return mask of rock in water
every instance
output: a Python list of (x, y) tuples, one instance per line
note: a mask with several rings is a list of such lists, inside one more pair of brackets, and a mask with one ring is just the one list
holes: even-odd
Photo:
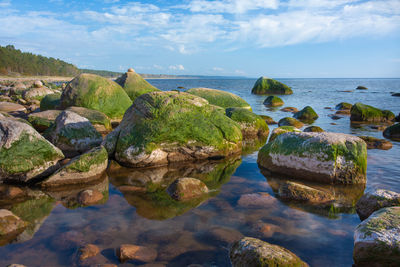
[(190, 161), (215, 157), (224, 157), (241, 151), (242, 137), (240, 126), (225, 115), (223, 111), (210, 104), (204, 99), (190, 94), (170, 91), (171, 92), (153, 92), (138, 97), (126, 113), (120, 125), (106, 137), (105, 144), (110, 154), (114, 151), (116, 160), (121, 164), (133, 167), (164, 165), (170, 162), (183, 161)]
[(304, 202), (317, 203), (323, 203), (333, 201), (335, 197), (331, 193), (316, 189), (299, 183), (293, 182), (288, 181), (280, 186), (278, 194), (281, 199), (287, 200), (291, 200)]
[(355, 89), (360, 90), (367, 90), (368, 88), (364, 86), (360, 86), (362, 85), (356, 87), (358, 88)]
[(245, 237), (238, 241), (233, 244), (230, 250), (230, 259), (233, 267), (256, 266), (270, 267), (279, 266), (292, 266), (305, 267), (309, 265), (304, 262), (292, 252), (282, 247), (268, 243), (258, 239), (249, 237)]
[(301, 121), (310, 122), (311, 120), (311, 122), (315, 120), (319, 117), (312, 107), (308, 106), (307, 106), (300, 111), (294, 114), (293, 117)]
[(129, 244), (122, 244), (117, 250), (117, 255), (119, 259), (122, 263), (128, 260), (135, 260), (143, 262), (153, 262), (157, 257), (157, 252), (155, 249), (147, 247), (140, 246)]
[(72, 106), (78, 106), (87, 108), (97, 110), (105, 114), (112, 119), (121, 119), (125, 112), (132, 103), (129, 97), (124, 90), (116, 83), (110, 80), (94, 74), (80, 74), (67, 84), (67, 85), (61, 96), (61, 108), (65, 109)]
[(301, 132), (300, 130), (293, 126), (280, 126), (282, 127), (278, 127), (273, 130), (270, 137), (269, 142), (273, 141), (278, 135), (288, 132)]
[(368, 219), (365, 220), (357, 226), (354, 235), (354, 243), (353, 258), (356, 266), (399, 266), (400, 260), (400, 207), (388, 207), (379, 210), (371, 214)]
[(359, 136), (359, 138), (360, 138), (366, 142), (368, 150), (369, 149), (379, 149), (386, 150), (391, 149), (393, 145), (392, 144), (390, 141), (369, 136)]
[(365, 193), (359, 200), (356, 205), (356, 210), (361, 220), (364, 220), (370, 216), (374, 212), (380, 209), (387, 207), (396, 206), (400, 206), (400, 194), (392, 191), (381, 189), (377, 189), (377, 190), (370, 192)]
[(357, 103), (352, 106), (351, 111), (351, 115), (350, 120), (352, 121), (365, 122), (383, 122), (392, 121), (395, 119), (395, 115), (390, 111), (386, 110), (381, 110), (377, 108), (367, 105), (361, 103)]
[(272, 141), (267, 143), (259, 152), (257, 161), (260, 167), (265, 168), (274, 173), (278, 173), (292, 176), (294, 178), (304, 179), (323, 183), (336, 184), (362, 184), (366, 182), (367, 150), (365, 142), (359, 138), (351, 135), (324, 132), (320, 133), (291, 132), (281, 134)]
[(98, 246), (91, 244), (87, 244), (79, 249), (80, 251), (80, 260), (83, 260), (88, 258), (93, 257), (100, 253), (100, 250)]
[(203, 98), (207, 100), (210, 104), (218, 106), (224, 108), (231, 108), (235, 107), (244, 108), (251, 110), (251, 107), (245, 100), (238, 96), (232, 93), (224, 91), (214, 89), (206, 88), (192, 88), (186, 91), (186, 92)]
[(292, 126), (298, 128), (300, 128), (304, 126), (304, 124), (296, 119), (295, 118), (285, 117), (278, 121), (278, 125), (279, 127), (286, 126)]
[(197, 179), (193, 178), (180, 178), (176, 180), (168, 187), (167, 191), (170, 196), (176, 200), (180, 201), (189, 200), (193, 198), (197, 198), (202, 196), (208, 192), (208, 189), (206, 185), (201, 181)]
[(116, 83), (118, 83), (123, 88), (133, 102), (138, 96), (139, 96), (143, 94), (156, 91), (161, 91), (149, 83), (132, 69), (131, 67), (127, 72), (120, 77), (116, 79)]
[(243, 108), (226, 108), (226, 115), (233, 120), (240, 124), (243, 136), (244, 139), (248, 138), (261, 137), (267, 137), (269, 133), (269, 128), (267, 124), (263, 118), (247, 109)]
[(260, 77), (253, 86), (252, 91), (253, 94), (263, 95), (268, 94), (275, 94), (286, 95), (293, 94), (293, 93), (290, 87), (273, 79), (268, 78), (264, 77)]
[(317, 126), (310, 126), (306, 128), (302, 131), (307, 132), (323, 132), (325, 131), (321, 128)]
[(63, 153), (40, 135), (37, 131), (33, 129), (30, 125), (0, 114), (0, 180), (8, 180), (16, 182), (26, 182), (34, 178), (48, 175), (56, 169), (57, 162), (65, 157)]
[(346, 102), (342, 102), (337, 105), (335, 107), (336, 110), (351, 110), (352, 106), (352, 104)]
[(68, 156), (74, 156), (87, 151), (92, 148), (100, 145), (102, 141), (102, 137), (100, 133), (96, 131), (96, 130), (89, 120), (73, 112), (69, 111), (64, 111), (56, 118), (55, 122), (46, 134), (51, 142), (58, 147)]
[(395, 140), (396, 141), (400, 141), (400, 123), (397, 123), (397, 124), (390, 126), (385, 129), (383, 133), (384, 137)]
[(272, 107), (282, 106), (284, 103), (282, 99), (276, 96), (270, 96), (268, 97), (264, 100), (263, 104), (267, 106)]

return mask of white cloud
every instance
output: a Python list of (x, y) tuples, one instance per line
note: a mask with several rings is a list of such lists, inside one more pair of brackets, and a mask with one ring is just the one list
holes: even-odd
[(213, 67), (212, 70), (215, 71), (221, 72), (225, 70), (224, 69), (219, 67)]
[(171, 70), (177, 70), (181, 71), (185, 70), (184, 66), (180, 64), (176, 65), (170, 65), (168, 68)]
[(188, 9), (192, 12), (220, 13), (246, 13), (247, 11), (261, 9), (277, 9), (279, 5), (279, 0), (223, 0), (217, 1), (197, 0), (193, 0), (188, 5), (179, 7)]
[(0, 2), (0, 7), (3, 8), (11, 6), (11, 1), (9, 0), (3, 0), (1, 1)]

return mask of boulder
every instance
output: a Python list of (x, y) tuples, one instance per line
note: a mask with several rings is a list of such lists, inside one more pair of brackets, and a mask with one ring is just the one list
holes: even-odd
[(23, 97), (26, 101), (35, 100), (41, 100), (45, 97), (44, 96), (51, 94), (54, 94), (54, 91), (48, 88), (43, 86), (43, 87), (36, 88), (32, 88), (25, 91), (24, 91), (22, 95)]
[(294, 107), (286, 107), (281, 109), (280, 110), (280, 111), (285, 112), (289, 112), (294, 113), (298, 112), (298, 109)]
[(400, 207), (388, 207), (379, 210), (373, 213), (365, 220), (357, 226), (354, 235), (354, 241), (353, 258), (356, 266), (398, 266), (400, 261)]
[(351, 109), (351, 115), (350, 120), (352, 121), (367, 122), (384, 122), (393, 121), (395, 117), (395, 116), (391, 111), (385, 110), (381, 110), (377, 108), (367, 105), (358, 102), (358, 103), (354, 104)]
[(69, 111), (62, 111), (57, 117), (53, 125), (46, 131), (46, 135), (51, 142), (62, 150), (68, 158), (69, 157), (74, 156), (80, 154), (89, 150), (92, 148), (100, 145), (102, 141), (102, 137), (100, 133), (96, 131), (96, 130), (90, 122), (89, 120), (73, 112)]
[(267, 124), (268, 125), (272, 125), (277, 124), (277, 122), (273, 120), (273, 118), (269, 116), (265, 115), (259, 115)]
[(338, 110), (334, 113), (337, 115), (349, 115), (347, 116), (351, 115), (351, 111), (349, 110)]
[(282, 106), (284, 103), (282, 99), (276, 96), (271, 96), (267, 97), (264, 101), (263, 104), (269, 107), (273, 107)]
[(369, 136), (357, 136), (360, 138), (365, 141), (367, 145), (367, 149), (378, 149), (387, 150), (391, 149), (393, 145), (392, 144), (390, 141)]
[(43, 132), (49, 128), (55, 121), (62, 111), (58, 110), (47, 110), (42, 112), (32, 113), (28, 115), (28, 121), (37, 131), (42, 132)]
[(75, 113), (79, 115), (88, 119), (96, 129), (98, 131), (102, 133), (110, 132), (112, 130), (111, 123), (110, 119), (103, 113), (99, 111), (95, 110), (88, 109), (83, 107), (69, 107), (67, 110)]
[(83, 246), (79, 249), (80, 255), (80, 260), (84, 260), (88, 258), (93, 257), (100, 253), (100, 251), (99, 247), (93, 244), (88, 244), (84, 246)]
[(276, 80), (265, 77), (260, 77), (255, 83), (252, 89), (252, 93), (254, 94), (263, 95), (271, 94), (286, 95), (293, 94), (293, 92), (291, 88), (284, 84)]
[(65, 109), (72, 106), (78, 106), (87, 108), (97, 110), (105, 114), (112, 119), (121, 119), (125, 112), (132, 103), (129, 97), (124, 90), (116, 83), (108, 79), (92, 74), (80, 74), (67, 84), (67, 85), (61, 96), (61, 108)]
[(41, 101), (40, 102), (40, 109), (41, 111), (52, 110), (58, 109), (60, 105), (60, 102), (61, 94), (57, 93), (52, 93), (54, 94), (49, 94), (43, 97)]
[(129, 69), (128, 72), (127, 72), (120, 77), (116, 79), (116, 83), (118, 83), (125, 91), (132, 101), (133, 101), (139, 96), (143, 94), (150, 93), (148, 92), (161, 91), (149, 83), (142, 77), (132, 69)]
[(321, 128), (317, 126), (308, 126), (310, 127), (306, 127), (303, 131), (304, 132), (323, 132), (325, 131)]
[(390, 96), (400, 97), (400, 93), (394, 93)]
[(33, 83), (32, 87), (35, 88), (39, 88), (43, 87), (43, 83), (39, 80), (37, 80)]
[(49, 177), (43, 181), (40, 185), (45, 188), (52, 188), (73, 185), (81, 185), (89, 183), (100, 179), (102, 173), (106, 170), (108, 162), (108, 156), (107, 152), (104, 147), (100, 146), (92, 149), (85, 153), (74, 158), (68, 163), (62, 167), (54, 174)]
[(142, 262), (153, 262), (157, 257), (157, 252), (155, 249), (148, 247), (140, 246), (129, 244), (122, 244), (117, 250), (117, 256), (122, 264), (126, 261), (130, 260), (134, 260)]
[(278, 194), (280, 198), (284, 200), (304, 202), (317, 203), (324, 203), (332, 201), (336, 198), (329, 192), (310, 187), (299, 183), (288, 181), (290, 182), (283, 183), (279, 188)]
[(93, 189), (88, 189), (79, 193), (78, 200), (79, 203), (84, 206), (89, 206), (94, 205), (98, 203), (102, 200), (104, 196), (103, 195), (100, 191)]
[(137, 98), (134, 103), (127, 111), (120, 125), (106, 137), (107, 149), (111, 155), (115, 152), (115, 159), (121, 164), (133, 167), (164, 165), (170, 162), (185, 161), (227, 156), (241, 151), (242, 135), (239, 124), (229, 118), (220, 110), (209, 104), (207, 100), (187, 93), (171, 91), (167, 92), (154, 92), (143, 95)]
[(306, 122), (311, 122), (315, 120), (319, 117), (312, 107), (308, 106), (307, 106), (301, 110), (302, 111), (296, 112), (293, 116), (293, 117), (301, 121)]
[(0, 209), (0, 245), (2, 245), (8, 243), (8, 239), (14, 237), (25, 229), (27, 225), (27, 223), (15, 215), (10, 211), (5, 209)]
[(387, 138), (392, 139), (396, 141), (400, 141), (400, 123), (396, 123), (398, 124), (395, 124), (386, 128), (383, 132), (383, 136)]
[(296, 119), (294, 118), (289, 117), (285, 117), (278, 121), (278, 125), (279, 127), (284, 126), (292, 126), (298, 128), (300, 128), (304, 126), (304, 124)]
[(289, 132), (278, 135), (274, 140), (267, 143), (259, 152), (257, 161), (259, 166), (272, 172), (292, 176), (292, 177), (324, 183), (335, 184), (362, 184), (366, 182), (367, 150), (365, 142), (361, 139), (355, 136), (337, 133), (322, 132), (322, 133)]
[(364, 220), (370, 216), (374, 212), (386, 207), (400, 206), (400, 194), (392, 191), (382, 189), (378, 189), (373, 191), (365, 193), (359, 200), (356, 205), (356, 210), (360, 218), (360, 220)]
[(301, 132), (300, 130), (293, 126), (280, 126), (282, 127), (278, 127), (273, 130), (270, 137), (269, 142), (273, 141), (278, 135), (289, 132)]
[(338, 104), (335, 107), (336, 110), (351, 110), (352, 106), (352, 104), (346, 102), (342, 102)]
[(308, 266), (308, 264), (304, 262), (292, 252), (280, 246), (274, 245), (255, 238), (245, 237), (240, 240), (236, 242), (231, 246), (229, 254), (230, 254), (230, 260), (233, 267), (252, 266), (297, 266), (302, 267)]
[(15, 114), (26, 113), (26, 111), (27, 111), (25, 107), (19, 104), (8, 102), (0, 102), (0, 112), (3, 112), (11, 114)]
[(242, 132), (243, 138), (265, 137), (269, 135), (269, 128), (267, 124), (264, 119), (249, 110), (245, 108), (226, 108), (226, 115), (234, 121), (235, 121), (240, 125)]
[(203, 98), (207, 100), (210, 104), (218, 106), (226, 109), (227, 108), (231, 108), (236, 107), (241, 108), (245, 108), (251, 111), (251, 107), (245, 100), (238, 96), (232, 93), (220, 90), (213, 89), (207, 88), (192, 88), (186, 91), (186, 92)]
[(356, 89), (359, 90), (367, 90), (368, 88), (364, 86), (359, 85), (359, 87), (358, 85)]
[(0, 114), (0, 180), (8, 180), (16, 182), (26, 182), (32, 179), (47, 175), (53, 172), (57, 167), (57, 162), (65, 157), (63, 153), (44, 138), (28, 124), (9, 117), (6, 117)]
[(181, 201), (189, 200), (194, 198), (198, 198), (202, 196), (207, 193), (208, 193), (208, 189), (206, 185), (201, 181), (197, 179), (193, 178), (188, 178), (184, 177), (186, 178), (180, 178), (174, 181), (167, 189), (168, 194), (173, 198), (176, 200)]

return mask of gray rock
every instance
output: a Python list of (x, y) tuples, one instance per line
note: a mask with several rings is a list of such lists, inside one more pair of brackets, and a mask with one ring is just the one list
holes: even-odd
[(400, 194), (392, 191), (382, 189), (378, 189), (371, 192), (365, 193), (359, 200), (356, 205), (356, 210), (361, 220), (364, 220), (370, 216), (374, 212), (380, 209), (387, 207), (396, 206), (400, 206)]

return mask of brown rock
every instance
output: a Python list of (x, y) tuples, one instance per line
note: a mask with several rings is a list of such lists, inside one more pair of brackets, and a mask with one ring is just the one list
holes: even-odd
[(11, 186), (7, 187), (7, 188), (5, 192), (5, 196), (9, 198), (9, 199), (13, 199), (21, 196), (25, 193), (19, 188), (14, 186)]
[(258, 193), (246, 194), (245, 194), (241, 196), (238, 202), (238, 205), (244, 207), (259, 207), (264, 208), (274, 204), (276, 204), (277, 200), (273, 197), (267, 193), (263, 192)]
[(385, 139), (381, 139), (373, 137), (367, 136), (360, 136), (358, 137), (362, 139), (366, 142), (368, 150), (369, 149), (378, 149), (387, 150), (391, 149), (393, 145), (392, 144), (391, 142)]
[(92, 257), (96, 256), (100, 251), (100, 250), (96, 245), (90, 244), (88, 244), (80, 248), (80, 260), (83, 260)]
[(285, 112), (290, 112), (294, 113), (298, 112), (298, 109), (294, 107), (286, 107), (279, 110)]
[(207, 237), (212, 239), (213, 240), (220, 242), (226, 245), (234, 242), (240, 240), (243, 236), (240, 232), (236, 230), (231, 228), (221, 227), (213, 227), (206, 235)]
[(134, 245), (128, 244), (122, 244), (117, 250), (117, 256), (122, 263), (123, 263), (128, 260), (135, 260), (143, 262), (153, 262), (157, 257), (157, 252), (156, 250), (152, 248)]
[(85, 190), (79, 193), (78, 199), (79, 203), (85, 206), (87, 206), (92, 205), (97, 203), (103, 199), (103, 194), (97, 190), (95, 189), (87, 189), (89, 190)]
[(279, 197), (286, 200), (302, 201), (314, 203), (321, 203), (328, 202), (334, 200), (334, 196), (330, 193), (320, 190), (301, 184), (293, 182), (286, 182), (280, 186), (279, 191)]
[(334, 114), (343, 115), (350, 115), (350, 113), (351, 115), (350, 110), (339, 110)]
[(197, 179), (193, 178), (188, 178), (184, 177), (186, 178), (180, 178), (176, 180), (168, 187), (167, 191), (170, 196), (176, 200), (181, 201), (200, 197), (209, 191), (206, 185), (201, 181)]
[(19, 218), (10, 211), (5, 209), (0, 209), (0, 245), (2, 245), (2, 240), (3, 238), (7, 238), (7, 236), (13, 235), (23, 231), (27, 225), (27, 223)]

